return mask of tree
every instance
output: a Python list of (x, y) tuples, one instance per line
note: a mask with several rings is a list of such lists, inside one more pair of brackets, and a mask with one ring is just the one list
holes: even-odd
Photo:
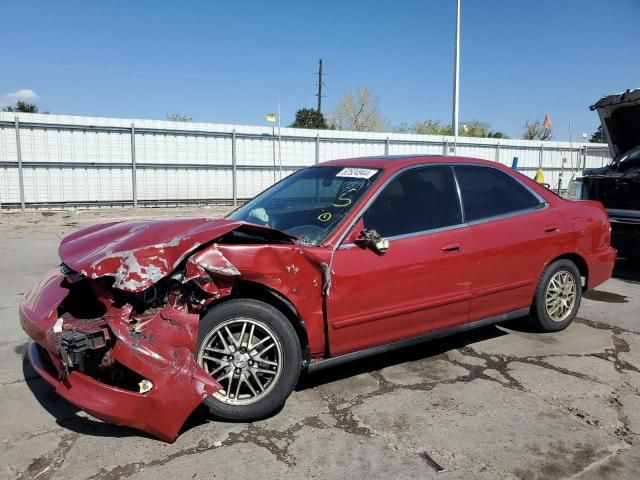
[(350, 130), (370, 132), (375, 132), (384, 131), (388, 125), (388, 121), (381, 115), (378, 109), (377, 100), (370, 89), (366, 85), (360, 86), (355, 96), (352, 90), (347, 90), (339, 102), (334, 114), (332, 125), (337, 129), (342, 130)]
[(509, 137), (501, 131), (494, 131), (490, 129), (490, 124), (479, 120), (474, 119), (468, 122), (463, 122), (462, 126), (459, 133), (460, 136), (483, 138), (501, 138), (505, 139)]
[(486, 138), (490, 132), (489, 125), (488, 123), (477, 120), (472, 120), (469, 122), (465, 122), (462, 124), (462, 128), (459, 128), (459, 135), (464, 136)]
[(323, 114), (315, 109), (307, 108), (301, 108), (296, 113), (294, 122), (289, 127), (296, 128), (323, 129), (328, 129), (330, 128)]
[(595, 132), (594, 132), (589, 140), (589, 142), (594, 143), (606, 143), (608, 142), (604, 131), (603, 130), (602, 125), (600, 125)]
[(508, 139), (509, 137), (505, 134), (503, 132), (497, 131), (492, 131), (488, 133), (487, 138), (504, 139)]
[(451, 127), (447, 125), (442, 125), (439, 121), (435, 120), (428, 119), (421, 122), (416, 123), (411, 126), (411, 132), (416, 134), (429, 135), (451, 135)]
[[(393, 130), (398, 133), (410, 133), (426, 135), (442, 135), (449, 136), (453, 134), (452, 129), (450, 125), (444, 125), (436, 120), (428, 119), (421, 122), (418, 122), (412, 125), (402, 124)], [(472, 121), (462, 123), (459, 129), (459, 136), (468, 137), (491, 138), (508, 138), (503, 132), (490, 130), (490, 126), (487, 122), (483, 122), (478, 120), (470, 120)]]
[(192, 117), (183, 114), (177, 113), (170, 113), (166, 114), (165, 119), (169, 121), (180, 122), (190, 122), (192, 121)]
[[(29, 103), (22, 100), (18, 100), (15, 106), (5, 106), (3, 109), (4, 112), (13, 112), (34, 113), (39, 113), (39, 110), (36, 104)], [(47, 113), (49, 112), (44, 112)]]
[(411, 130), (411, 126), (406, 122), (404, 122), (391, 128), (392, 133), (398, 133), (405, 134), (412, 133)]
[(553, 133), (552, 128), (545, 128), (543, 124), (538, 120), (531, 123), (528, 120), (525, 124), (523, 128), (522, 138), (526, 140), (551, 140), (553, 137)]

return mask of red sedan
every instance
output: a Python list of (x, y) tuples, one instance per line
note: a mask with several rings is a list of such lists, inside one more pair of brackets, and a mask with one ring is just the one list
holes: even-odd
[(333, 161), (296, 172), (250, 201), (226, 218), (115, 222), (85, 228), (63, 239), (59, 251), (62, 264), (24, 298), (20, 307), (21, 325), (34, 341), (28, 353), (35, 368), (67, 400), (101, 419), (142, 429), (172, 442), (188, 415), (202, 402), (220, 419), (251, 420), (271, 414), (283, 405), (302, 373), (472, 328), (518, 318), (544, 332), (563, 330), (575, 319), (583, 291), (603, 282), (611, 276), (616, 251), (610, 247), (610, 226), (606, 212), (598, 202), (564, 200), (523, 175), (494, 162), (459, 157), (425, 156), (385, 157)]

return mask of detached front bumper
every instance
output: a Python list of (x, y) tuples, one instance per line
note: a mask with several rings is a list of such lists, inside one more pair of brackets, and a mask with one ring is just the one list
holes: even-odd
[[(66, 372), (59, 351), (59, 336), (54, 327), (58, 319), (57, 309), (69, 292), (62, 284), (64, 277), (54, 270), (39, 285), (26, 295), (19, 308), (20, 320), (23, 328), (33, 340), (28, 352), (31, 363), (40, 376), (53, 386), (58, 394), (79, 408), (104, 421), (140, 429), (169, 442), (174, 441), (186, 419), (200, 403), (219, 389), (220, 385), (195, 362), (193, 350), (197, 336), (197, 316), (165, 308), (145, 317), (144, 328), (135, 330), (120, 317), (110, 312), (103, 318), (114, 340), (109, 352), (110, 360), (154, 385), (145, 393), (116, 385), (105, 383), (91, 374), (73, 370)], [(83, 319), (71, 319), (74, 330), (82, 332)]]

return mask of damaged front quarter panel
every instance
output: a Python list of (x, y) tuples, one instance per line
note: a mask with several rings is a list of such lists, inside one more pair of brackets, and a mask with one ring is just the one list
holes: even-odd
[[(174, 440), (185, 420), (204, 399), (221, 387), (195, 360), (199, 321), (206, 309), (218, 299), (231, 295), (240, 283), (260, 284), (291, 304), (314, 342), (308, 346), (312, 356), (324, 353), (323, 293), (328, 291), (330, 255), (326, 249), (297, 246), (289, 235), (268, 228), (227, 220), (196, 219), (159, 222), (123, 222), (91, 227), (63, 239), (59, 251), (63, 263), (62, 274), (54, 272), (23, 300), (20, 311), (23, 328), (38, 343), (29, 350), (35, 369), (55, 387), (59, 394), (82, 409), (105, 421), (141, 429), (170, 442)], [(241, 238), (228, 238), (237, 231)]]

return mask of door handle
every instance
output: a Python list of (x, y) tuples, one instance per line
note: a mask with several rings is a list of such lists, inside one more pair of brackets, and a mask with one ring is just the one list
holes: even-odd
[(553, 233), (559, 230), (559, 229), (558, 225), (554, 224), (553, 224), (545, 227), (544, 232), (547, 233)]
[(445, 245), (440, 249), (445, 253), (456, 253), (461, 251), (462, 247), (461, 243), (457, 242), (453, 242)]

